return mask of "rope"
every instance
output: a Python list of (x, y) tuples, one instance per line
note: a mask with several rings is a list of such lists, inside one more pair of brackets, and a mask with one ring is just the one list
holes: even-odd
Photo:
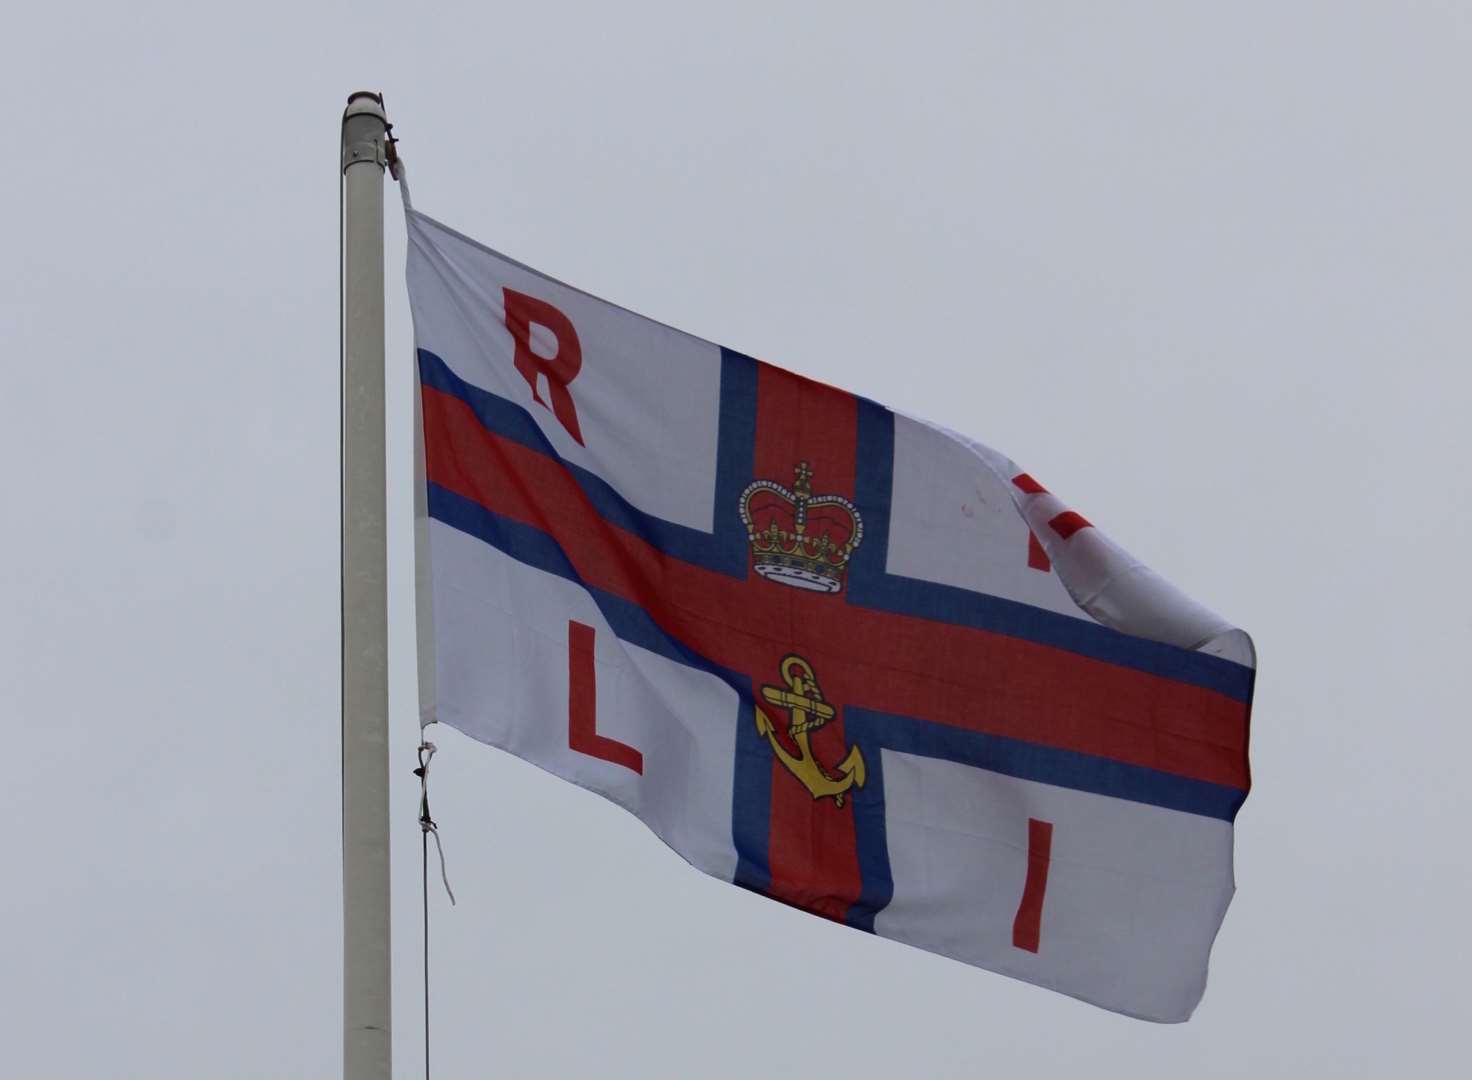
[(427, 867), (427, 843), (428, 831), (422, 829), (421, 840), (422, 913), (423, 919), (422, 935), (423, 979), (423, 989), (425, 1080), (430, 1080), (430, 997), (429, 944), (428, 886)]
[[(435, 842), (443, 886), (452, 906), (457, 902), (448, 880), (443, 848), (437, 824), (431, 816), (428, 795), (428, 776), (430, 761), (437, 750), (436, 745), (422, 738), (417, 750), (418, 766), (414, 771), (421, 784), (419, 823), (421, 831), (421, 899), (422, 921), (424, 1055), (424, 1080), (430, 1079), (431, 1048), (430, 1035), (431, 1000), (430, 995), (428, 845), (431, 836)], [(411, 207), (406, 168), (397, 151), (397, 139), (393, 134), (393, 125), (385, 121), (385, 154), (388, 173), (399, 185), (405, 210)]]
[(426, 846), (429, 837), (433, 837), (438, 853), (443, 885), (453, 907), (456, 901), (447, 877), (445, 861), (437, 824), (430, 816), (427, 790), (429, 763), (438, 748), (432, 743), (426, 741), (421, 743), (418, 749), (420, 766), (414, 771), (421, 781), (421, 802), (419, 822)]
[(433, 837), (438, 854), (442, 883), (453, 907), (455, 898), (448, 881), (443, 849), (437, 826), (430, 813), (428, 795), (428, 775), (430, 762), (437, 749), (433, 743), (423, 740), (418, 748), (419, 766), (414, 771), (421, 784), (421, 796), (419, 822), (421, 830), (421, 877), (422, 911), (425, 1074), (426, 1080), (430, 1077), (430, 1004), (428, 842)]
[[(429, 1080), (431, 1059), (429, 924), (428, 845), (431, 836), (435, 842), (443, 886), (452, 906), (456, 903), (448, 878), (443, 848), (437, 824), (431, 816), (428, 795), (428, 775), (430, 762), (437, 750), (436, 746), (421, 736), (421, 742), (417, 749), (418, 766), (414, 771), (421, 784), (419, 823), (421, 831), (421, 900), (422, 922), (424, 1056), (424, 1080)], [(389, 175), (398, 182), (405, 211), (411, 208), (406, 168), (397, 150), (398, 139), (393, 135), (393, 125), (385, 120), (385, 157)]]

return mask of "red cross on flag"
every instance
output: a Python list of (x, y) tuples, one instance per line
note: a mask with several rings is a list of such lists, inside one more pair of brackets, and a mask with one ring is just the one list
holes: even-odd
[(1249, 789), (1247, 734), (1255, 662), (1248, 637), (1161, 580), (1005, 456), (970, 440), (657, 323), (554, 281), (410, 210), (408, 282), (414, 318), (422, 408), (421, 681), (425, 722), (441, 721), (619, 803), (698, 869), (818, 915), (1146, 1019), (1185, 1021), (1202, 995), (1211, 944), (1233, 893), (1232, 822)]

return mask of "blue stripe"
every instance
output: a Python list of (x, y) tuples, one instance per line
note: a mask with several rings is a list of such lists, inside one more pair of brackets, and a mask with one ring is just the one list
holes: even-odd
[(849, 706), (844, 709), (845, 736), (863, 751), (867, 774), (865, 787), (849, 791), (855, 822), (857, 854), (861, 877), (861, 894), (845, 916), (848, 924), (873, 933), (875, 916), (892, 900), (893, 880), (888, 854), (882, 750), (889, 749), (918, 756), (951, 761), (1026, 780), (1232, 822), (1248, 793), (1237, 789), (1076, 752)]
[(754, 686), (749, 679), (741, 702), (735, 746), (736, 753), (732, 815), (733, 840), (739, 857), (733, 883), (765, 895), (771, 884), (769, 856), (773, 759), (766, 739), (758, 733), (754, 721)]
[(863, 750), (866, 763), (878, 758), (881, 748), (947, 760), (1026, 780), (1232, 822), (1247, 793), (1237, 788), (1075, 751), (918, 719), (851, 707), (844, 708), (845, 735)]
[(578, 584), (591, 595), (612, 629), (621, 639), (676, 662), (716, 675), (740, 694), (751, 695), (750, 679), (713, 663), (662, 630), (642, 607), (617, 595), (588, 585), (579, 575), (559, 543), (544, 531), (492, 512), (472, 500), (432, 482), (427, 485), (427, 504), (429, 516), (492, 546), (524, 564)]
[[(846, 731), (870, 760), (881, 747), (956, 761), (1025, 779), (1232, 821), (1246, 793), (1241, 790), (1107, 758), (850, 706), (844, 709)], [(712, 661), (663, 630), (641, 606), (603, 590), (586, 584), (555, 539), (541, 530), (495, 514), (473, 501), (431, 482), (427, 489), (429, 516), (483, 541), (527, 565), (578, 584), (589, 593), (618, 637), (673, 661), (712, 674), (729, 685), (747, 704), (754, 698), (751, 678)], [(753, 742), (764, 747), (748, 714), (742, 728), (753, 732)], [(766, 771), (770, 773), (770, 755), (758, 755)]]
[[(844, 709), (845, 733), (864, 753), (869, 776), (864, 789), (851, 791), (862, 892), (846, 916), (849, 924), (872, 932), (875, 917), (891, 900), (893, 886), (887, 847), (881, 750), (886, 749), (957, 762), (1027, 780), (1232, 821), (1246, 795), (1244, 791), (1082, 753), (850, 706)], [(426, 485), (429, 516), (482, 541), (527, 565), (584, 587), (617, 637), (672, 661), (712, 674), (735, 690), (739, 704), (736, 720), (732, 824), (737, 860), (734, 883), (764, 894), (772, 883), (769, 858), (772, 756), (754, 724), (752, 678), (719, 665), (667, 633), (639, 605), (585, 583), (558, 542), (545, 532), (497, 514), (437, 484)]]
[[(859, 397), (855, 500), (865, 518), (865, 539), (851, 559), (845, 601), (868, 608), (1011, 636), (1219, 693), (1245, 703), (1251, 700), (1254, 670), (1219, 657), (1128, 635), (1092, 622), (967, 589), (889, 574), (887, 568), (894, 453), (894, 413), (873, 402)], [(569, 471), (601, 517), (678, 559), (738, 579), (746, 577), (749, 560), (747, 542), (736, 507), (741, 490), (752, 479), (757, 403), (757, 361), (730, 350), (722, 350), (721, 397), (712, 534), (670, 522), (636, 509), (602, 478), (560, 457), (526, 409), (463, 381), (436, 355), (421, 348), (419, 358), (423, 384), (464, 401), (486, 429), (560, 462)]]
[(1206, 688), (1245, 703), (1251, 700), (1255, 671), (1235, 662), (1168, 644), (1127, 635), (1096, 623), (971, 590), (887, 573), (894, 455), (894, 413), (876, 403), (860, 398), (855, 500), (867, 520), (864, 539), (849, 563), (848, 601), (865, 607), (1013, 636), (1190, 685)]
[(756, 362), (734, 353), (723, 354), (721, 420), (717, 451), (714, 515), (715, 534), (674, 523), (637, 510), (600, 476), (561, 457), (525, 408), (464, 381), (433, 353), (419, 349), (419, 365), (422, 384), (463, 401), (487, 430), (555, 460), (568, 470), (601, 518), (680, 560), (736, 578), (745, 578), (748, 560), (747, 543), (735, 507), (751, 472), (756, 406)]
[(768, 858), (770, 823), (771, 755), (765, 739), (756, 731), (753, 709), (754, 694), (751, 678), (715, 663), (666, 633), (643, 608), (614, 594), (588, 585), (580, 576), (557, 541), (543, 531), (499, 515), (468, 499), (432, 482), (427, 485), (427, 506), (430, 517), (481, 541), (528, 566), (575, 583), (587, 591), (614, 633), (621, 639), (670, 660), (714, 675), (735, 690), (738, 701), (735, 737), (736, 770), (733, 794), (733, 841), (738, 857), (734, 883), (764, 893), (771, 880)]
[[(865, 752), (866, 782), (862, 789), (850, 789), (848, 794), (854, 817), (856, 849), (861, 884), (860, 895), (845, 914), (845, 923), (873, 934), (875, 918), (891, 901), (893, 894), (893, 879), (888, 854), (884, 791), (883, 759), (876, 744), (871, 752)], [(845, 734), (853, 741), (849, 718), (850, 710), (845, 710)]]

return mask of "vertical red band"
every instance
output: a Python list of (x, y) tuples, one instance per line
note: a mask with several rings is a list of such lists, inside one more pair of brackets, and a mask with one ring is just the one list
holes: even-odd
[(594, 662), (594, 628), (575, 621), (569, 621), (569, 745), (572, 750), (622, 766), (642, 775), (642, 754), (632, 746), (596, 733), (596, 676)]
[(1046, 494), (1048, 490), (1027, 473), (1021, 473), (1012, 479), (1012, 483), (1020, 490), (1026, 494)]
[(1028, 565), (1031, 569), (1047, 572), (1051, 571), (1051, 562), (1043, 546), (1035, 534), (1029, 531), (1028, 557)]
[[(769, 844), (770, 896), (839, 922), (862, 893), (852, 803), (838, 806), (833, 798), (814, 799), (805, 786), (773, 755)], [(813, 495), (834, 494), (854, 498), (857, 444), (857, 400), (850, 395), (763, 364), (758, 370), (758, 401), (754, 477), (791, 485), (798, 462), (809, 462)], [(828, 647), (831, 613), (844, 607), (846, 595), (807, 593), (751, 575), (747, 583), (755, 601), (769, 607), (774, 623), (790, 635), (783, 645), (772, 643), (769, 654), (752, 673), (755, 687), (780, 682), (780, 663), (788, 650), (814, 659), (817, 678), (825, 699), (835, 705), (852, 699), (857, 690), (836, 665), (815, 660), (818, 653)], [(841, 704), (835, 718), (811, 734), (811, 750), (823, 766), (832, 768), (847, 752)], [(881, 642), (862, 642), (860, 651), (879, 649)], [(785, 738), (785, 717), (773, 716)]]
[[(538, 390), (538, 374), (546, 376), (552, 401), (551, 409), (561, 424), (580, 445), (584, 444), (576, 410), (568, 385), (580, 372), (582, 361), (580, 341), (571, 323), (561, 311), (546, 302), (503, 287), (506, 326), (515, 343), (514, 365), (531, 388), (533, 399), (547, 408)], [(533, 352), (530, 345), (531, 327), (533, 322), (551, 331), (558, 344), (555, 356), (549, 359)]]
[(1046, 891), (1051, 852), (1052, 823), (1029, 818), (1028, 827), (1028, 866), (1023, 893), (1014, 921), (1013, 934), (1013, 946), (1035, 953), (1039, 952), (1042, 910)]

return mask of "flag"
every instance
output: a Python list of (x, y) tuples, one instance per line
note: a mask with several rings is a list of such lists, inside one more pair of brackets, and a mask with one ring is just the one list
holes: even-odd
[(1250, 639), (1135, 561), (1039, 480), (985, 445), (671, 328), (553, 280), (410, 209), (408, 273), (420, 388), (423, 466), (419, 522), (422, 720), (443, 722), (624, 806), (696, 869), (812, 913), (1147, 1020), (1185, 1021), (1204, 991), (1210, 948), (1233, 892), (1233, 820), (1248, 791), (1247, 733), (1255, 667)]

